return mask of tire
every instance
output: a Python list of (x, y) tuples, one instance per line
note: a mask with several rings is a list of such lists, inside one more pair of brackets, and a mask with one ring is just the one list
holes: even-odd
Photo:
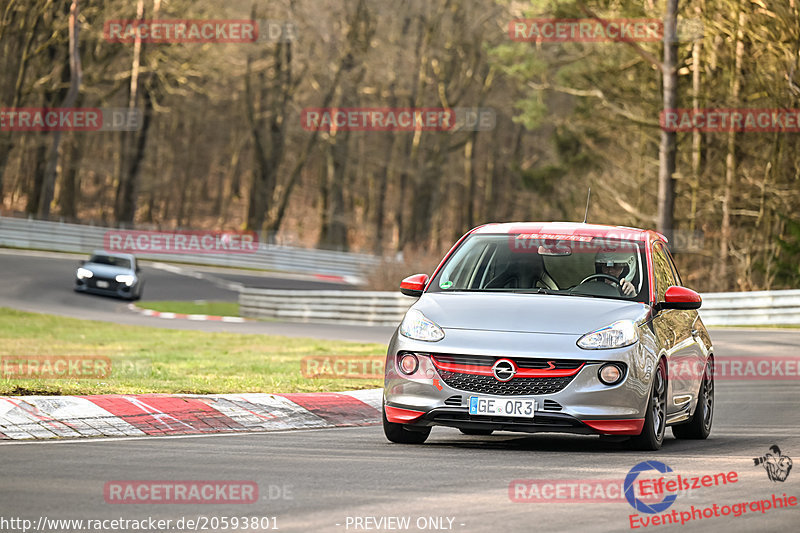
[(431, 427), (424, 427), (417, 430), (411, 430), (407, 429), (405, 424), (395, 423), (389, 422), (386, 417), (385, 410), (382, 406), (382, 417), (384, 433), (387, 439), (393, 443), (404, 444), (423, 444), (431, 433)]
[(704, 440), (710, 435), (713, 420), (714, 404), (714, 388), (713, 359), (709, 358), (704, 371), (704, 375), (699, 390), (697, 406), (693, 415), (690, 421), (677, 425), (671, 427), (675, 439)]
[(488, 436), (492, 434), (494, 430), (488, 429), (479, 429), (459, 428), (459, 430), (462, 434), (476, 436)]
[(633, 449), (647, 451), (654, 451), (661, 448), (664, 437), (666, 425), (666, 401), (667, 381), (666, 366), (664, 360), (660, 358), (654, 377), (648, 401), (644, 425), (641, 434), (632, 438), (630, 442)]

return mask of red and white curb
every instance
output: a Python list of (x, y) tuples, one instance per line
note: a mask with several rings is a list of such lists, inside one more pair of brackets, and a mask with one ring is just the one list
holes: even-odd
[(138, 307), (133, 304), (128, 304), (128, 309), (146, 316), (165, 319), (183, 319), (197, 321), (216, 321), (234, 323), (242, 323), (248, 321), (241, 317), (221, 316), (198, 314), (188, 314), (167, 312), (163, 312), (147, 309), (143, 309)]
[(0, 397), (0, 439), (38, 439), (103, 436), (147, 436), (234, 433), (294, 429), (376, 425), (381, 421), (382, 388), (336, 393), (265, 394), (259, 393), (208, 395), (108, 395), (80, 396), (22, 396)]

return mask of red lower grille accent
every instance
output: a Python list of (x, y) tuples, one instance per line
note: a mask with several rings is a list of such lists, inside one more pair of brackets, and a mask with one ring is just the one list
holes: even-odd
[(406, 423), (414, 421), (425, 413), (422, 411), (418, 411), (386, 406), (384, 407), (387, 420), (394, 423)]
[[(561, 377), (567, 377), (576, 375), (583, 367), (586, 363), (581, 363), (576, 368), (558, 369), (551, 363), (549, 368), (542, 369), (522, 368), (515, 361), (516, 373), (514, 378), (538, 378)], [(445, 361), (434, 356), (430, 357), (437, 369), (457, 373), (488, 376), (493, 376), (493, 371), (491, 366), (478, 365), (474, 364), (462, 364)]]
[(598, 431), (602, 434), (615, 435), (640, 435), (644, 424), (644, 419), (626, 419), (624, 420), (581, 420), (584, 424)]

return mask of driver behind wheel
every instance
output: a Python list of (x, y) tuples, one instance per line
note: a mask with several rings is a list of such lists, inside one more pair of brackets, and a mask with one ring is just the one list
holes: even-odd
[[(609, 251), (599, 251), (595, 258), (596, 273), (609, 275), (618, 280), (620, 291), (626, 296), (633, 296), (637, 292), (632, 282), (636, 271), (636, 258), (635, 254), (631, 252)], [(608, 284), (614, 285), (610, 280), (603, 280)]]

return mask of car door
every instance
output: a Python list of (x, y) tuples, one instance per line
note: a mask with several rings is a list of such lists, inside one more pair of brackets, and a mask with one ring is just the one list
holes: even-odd
[[(683, 330), (688, 332), (691, 338), (691, 343), (687, 345), (687, 349), (692, 353), (683, 359), (688, 366), (681, 368), (685, 371), (679, 376), (675, 376), (675, 379), (686, 379), (691, 381), (691, 386), (693, 387), (690, 391), (694, 397), (699, 389), (708, 353), (704, 340), (705, 330), (700, 319), (698, 310), (680, 310), (683, 317)], [(677, 285), (683, 286), (682, 280), (676, 266), (668, 247), (664, 246), (664, 250), (673, 274)]]
[[(667, 409), (668, 416), (682, 410), (694, 399), (699, 381), (698, 377), (686, 372), (687, 369), (692, 370), (697, 357), (697, 344), (691, 332), (691, 327), (694, 317), (690, 316), (691, 311), (672, 309), (661, 309), (653, 319), (653, 326), (660, 345), (666, 351), (668, 374)], [(674, 275), (668, 255), (663, 243), (658, 241), (652, 244), (653, 267), (656, 286), (657, 302), (664, 302), (666, 290), (671, 286), (680, 284)]]

